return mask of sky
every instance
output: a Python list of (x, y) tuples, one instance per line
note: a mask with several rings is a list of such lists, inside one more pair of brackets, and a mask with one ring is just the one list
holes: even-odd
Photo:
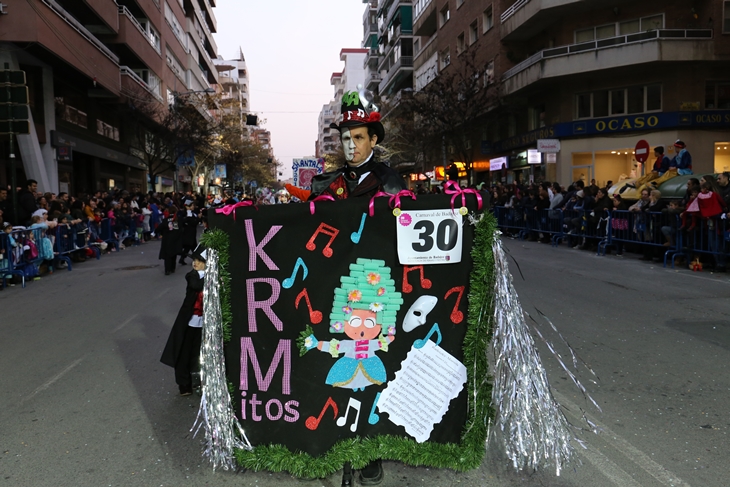
[(319, 112), (333, 97), (333, 88), (330, 84), (331, 73), (342, 71), (344, 64), (339, 58), (341, 48), (361, 48), (363, 33), (362, 17), (365, 7), (361, 0), (317, 0), (308, 2), (299, 0), (217, 0), (214, 10), (218, 32), (214, 34), (220, 56), (227, 60), (237, 57), (240, 45), (246, 61), (249, 80), (250, 110), (267, 120), (264, 127), (271, 131), (271, 141), (275, 156), (282, 165), (279, 170), (284, 173), (281, 180), (291, 178), (292, 159), (313, 156), (317, 137)]

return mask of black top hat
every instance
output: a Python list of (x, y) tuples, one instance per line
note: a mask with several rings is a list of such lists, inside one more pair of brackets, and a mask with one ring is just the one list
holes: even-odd
[(198, 245), (194, 250), (192, 253), (191, 257), (195, 260), (199, 260), (207, 263), (207, 248), (202, 244), (198, 244)]
[[(334, 128), (341, 132), (345, 128), (350, 128), (364, 126), (371, 127), (377, 137), (377, 145), (383, 142), (385, 135), (384, 127), (380, 121), (381, 117), (375, 106), (371, 104), (372, 94), (364, 90), (361, 91), (353, 91), (344, 93), (342, 100), (341, 111), (340, 124), (331, 123), (329, 128)], [(366, 109), (369, 106), (373, 108), (369, 114)]]

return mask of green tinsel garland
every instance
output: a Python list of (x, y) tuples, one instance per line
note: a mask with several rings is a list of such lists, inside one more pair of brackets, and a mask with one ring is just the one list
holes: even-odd
[[(468, 313), (468, 324), (463, 347), (465, 361), (470, 358), (474, 362), (467, 365), (468, 417), (460, 444), (418, 443), (410, 438), (388, 435), (383, 435), (372, 438), (354, 438), (338, 442), (324, 456), (314, 457), (304, 452), (292, 452), (282, 445), (257, 445), (252, 451), (236, 450), (236, 459), (242, 467), (255, 471), (288, 472), (298, 478), (324, 478), (341, 469), (345, 462), (350, 462), (355, 469), (361, 468), (376, 459), (397, 460), (412, 466), (424, 466), (465, 471), (479, 467), (485, 454), (488, 423), (495, 413), (491, 406), (491, 386), (487, 353), (492, 334), (494, 276), (494, 261), (492, 246), (497, 225), (492, 213), (485, 212), (475, 228), (475, 237), (472, 250), (473, 266), (471, 274)], [(230, 294), (230, 275), (227, 268), (229, 247), (228, 236), (219, 229), (205, 234), (201, 240), (205, 245), (218, 251), (220, 256), (221, 294), (224, 335), (226, 342), (230, 339), (231, 329)]]

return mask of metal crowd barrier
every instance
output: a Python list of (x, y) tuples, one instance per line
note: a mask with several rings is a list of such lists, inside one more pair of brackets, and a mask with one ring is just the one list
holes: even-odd
[[(730, 224), (725, 220), (718, 218), (704, 219), (698, 218), (694, 229), (682, 228), (682, 222), (678, 214), (663, 212), (633, 212), (622, 210), (595, 212), (588, 210), (539, 210), (520, 208), (494, 207), (493, 211), (500, 229), (520, 239), (525, 239), (531, 236), (549, 238), (554, 247), (567, 240), (571, 245), (593, 240), (597, 245), (597, 255), (604, 255), (609, 247), (619, 250), (628, 245), (659, 248), (663, 249), (665, 267), (670, 263), (674, 267), (677, 258), (682, 257), (688, 259), (699, 254), (713, 255), (717, 266), (725, 267), (730, 239)], [(687, 226), (691, 226), (691, 218), (687, 217)]]

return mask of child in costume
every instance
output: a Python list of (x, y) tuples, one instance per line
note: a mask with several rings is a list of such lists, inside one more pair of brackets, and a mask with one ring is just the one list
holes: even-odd
[(364, 391), (366, 386), (382, 384), (387, 381), (386, 370), (380, 358), (375, 353), (379, 351), (387, 352), (390, 343), (394, 342), (396, 316), (403, 302), (401, 294), (395, 291), (394, 281), (390, 277), (390, 270), (382, 260), (357, 259), (357, 263), (350, 266), (350, 276), (341, 276), (341, 286), (335, 289), (330, 325), (330, 333), (345, 333), (351, 340), (342, 340), (318, 341), (312, 334), (305, 339), (304, 346), (308, 351), (314, 348), (329, 354), (334, 358), (344, 354), (333, 366), (329, 372), (325, 382), (334, 387), (348, 388), (354, 391)]
[(193, 253), (193, 269), (185, 276), (187, 283), (185, 298), (171, 331), (161, 358), (161, 362), (175, 369), (175, 378), (182, 396), (191, 395), (193, 391), (193, 374), (198, 371), (202, 332), (203, 298), (204, 279), (207, 256), (207, 251), (199, 244)]

